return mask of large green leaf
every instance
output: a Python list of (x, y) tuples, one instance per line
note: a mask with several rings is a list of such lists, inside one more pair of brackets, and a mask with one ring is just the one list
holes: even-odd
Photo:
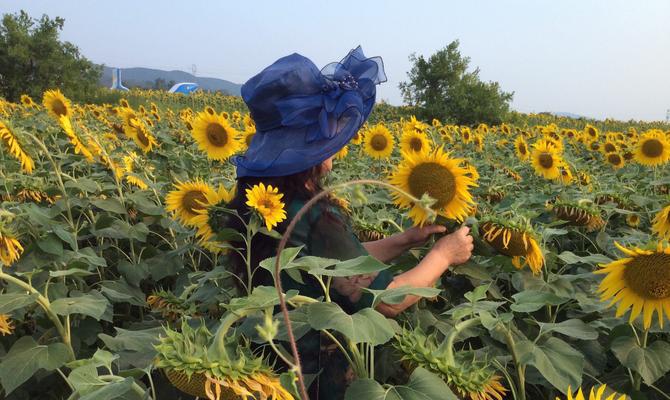
[(38, 345), (31, 336), (23, 336), (16, 341), (8, 353), (2, 360), (0, 364), (0, 382), (6, 394), (10, 393), (15, 389), (26, 381), (40, 369), (44, 369), (50, 371), (58, 368), (68, 361), (69, 356), (67, 348), (63, 343), (56, 343), (49, 345)]
[(612, 343), (611, 347), (613, 352), (622, 365), (639, 373), (642, 377), (647, 385), (651, 385), (670, 370), (670, 343), (659, 340), (644, 348), (640, 348), (635, 337), (618, 337)]
[(336, 277), (344, 277), (372, 273), (387, 269), (389, 267), (375, 258), (370, 256), (361, 256), (353, 259), (339, 262), (334, 265), (332, 269), (319, 267), (308, 270), (309, 274)]
[(516, 312), (533, 312), (538, 310), (547, 305), (558, 305), (566, 302), (570, 299), (564, 297), (560, 297), (552, 293), (533, 290), (526, 290), (511, 296), (516, 302), (509, 307)]
[(410, 295), (422, 297), (432, 297), (436, 296), (440, 293), (440, 289), (428, 287), (420, 288), (406, 286), (395, 288), (390, 289), (378, 290), (363, 288), (364, 291), (373, 294), (373, 301), (372, 305), (373, 309), (378, 303), (395, 304), (399, 304), (403, 302), (406, 296)]
[(0, 314), (7, 314), (17, 309), (33, 304), (38, 296), (37, 294), (15, 293), (6, 293), (4, 294), (0, 294)]
[(550, 383), (557, 389), (566, 394), (568, 386), (575, 388), (581, 386), (583, 368), (584, 366), (584, 356), (565, 342), (555, 337), (552, 337), (538, 346), (531, 341), (525, 340), (517, 343), (516, 346), (519, 353), (520, 362), (526, 364), (534, 366), (544, 377)]
[(459, 400), (442, 379), (420, 367), (415, 369), (406, 385), (390, 386), (385, 387), (373, 380), (369, 379), (362, 379), (354, 381), (347, 390), (345, 396), (345, 400), (432, 400), (438, 399), (443, 400)]
[(118, 200), (114, 198), (109, 198), (105, 199), (97, 199), (90, 202), (95, 206), (103, 210), (117, 214), (121, 214), (122, 215), (126, 214), (126, 210), (123, 204)]
[(313, 303), (308, 306), (308, 320), (313, 329), (320, 330), (331, 329), (341, 333), (354, 343), (360, 343), (364, 342), (376, 345), (384, 344), (393, 337), (394, 333), (393, 327), (383, 315), (376, 311), (370, 308), (366, 308), (352, 315), (347, 314), (336, 303)]
[(571, 319), (556, 323), (546, 323), (538, 322), (542, 332), (548, 333), (551, 332), (557, 332), (576, 339), (587, 340), (595, 340), (598, 336), (598, 331), (589, 325), (578, 319)]
[(164, 329), (161, 327), (135, 331), (123, 329), (116, 327), (117, 335), (113, 337), (106, 334), (98, 334), (99, 338), (103, 341), (109, 350), (119, 355), (121, 367), (130, 365), (139, 368), (145, 368), (150, 366), (156, 354), (154, 346), (158, 343), (159, 335), (164, 333)]
[(60, 315), (81, 314), (92, 317), (97, 320), (103, 319), (103, 317), (109, 317), (105, 315), (111, 306), (106, 298), (96, 291), (91, 292), (75, 297), (60, 298), (51, 302), (51, 307), (53, 311)]

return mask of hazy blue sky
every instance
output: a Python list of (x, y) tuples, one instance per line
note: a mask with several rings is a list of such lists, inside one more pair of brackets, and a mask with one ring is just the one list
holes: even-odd
[(670, 0), (551, 1), (531, 0), (501, 1), (312, 1), (147, 1), (1, 0), (0, 12), (13, 12), (24, 9), (34, 16), (45, 14), (65, 17), (66, 22), (62, 37), (78, 45), (84, 55), (96, 62), (112, 66), (128, 67), (139, 66), (190, 71), (192, 63), (197, 65), (198, 75), (218, 77), (241, 83), (281, 56), (297, 52), (309, 57), (319, 66), (338, 60), (359, 43), (367, 54), (383, 56), (389, 81), (379, 88), (380, 97), (396, 104), (402, 103), (398, 83), (406, 78), (409, 53), (428, 55), (455, 39), (460, 39), (462, 53), (471, 57), (471, 65), (480, 67), (483, 79), (499, 81), (504, 90), (515, 92), (513, 108), (523, 111), (564, 111), (600, 118), (664, 120), (670, 100)]

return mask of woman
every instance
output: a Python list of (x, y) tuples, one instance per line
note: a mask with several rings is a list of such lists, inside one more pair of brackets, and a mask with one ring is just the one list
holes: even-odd
[[(241, 92), (255, 122), (257, 131), (246, 153), (232, 160), (237, 168), (237, 194), (229, 206), (247, 218), (250, 212), (245, 203), (245, 190), (260, 182), (278, 188), (286, 205), (287, 219), (276, 228), (283, 233), (288, 223), (303, 205), (322, 190), (321, 181), (331, 171), (333, 156), (351, 140), (370, 114), (375, 101), (376, 85), (386, 80), (380, 58), (366, 58), (359, 46), (350, 52), (340, 63), (332, 63), (320, 71), (310, 60), (298, 54), (293, 54), (278, 60), (243, 85)], [(289, 241), (289, 246), (303, 246), (301, 254), (345, 260), (368, 254), (386, 263), (412, 248), (423, 245), (432, 234), (445, 232), (445, 227), (433, 225), (412, 228), (383, 240), (361, 243), (355, 236), (346, 214), (334, 198), (323, 198), (298, 223)], [(382, 289), (407, 286), (416, 287), (432, 287), (449, 266), (460, 264), (470, 259), (473, 243), (467, 227), (438, 239), (424, 258), (413, 268), (394, 277), (388, 270), (376, 274), (334, 279), (330, 295), (346, 312), (352, 313), (371, 305), (370, 297), (363, 294), (362, 288)], [(310, 388), (312, 399), (342, 398), (346, 385), (346, 363), (340, 362), (338, 353), (323, 351), (328, 348), (314, 331), (302, 338), (299, 343), (304, 373), (322, 373)], [(252, 244), (252, 269), (262, 260), (275, 255), (277, 241), (266, 235), (256, 235)], [(285, 290), (296, 289), (303, 295), (318, 297), (323, 295), (321, 287), (311, 276), (304, 274), (300, 283), (287, 276), (280, 277)], [(392, 318), (418, 301), (416, 296), (408, 296), (399, 304), (378, 304), (377, 311)], [(254, 285), (273, 285), (270, 274), (259, 269), (254, 276)], [(246, 270), (241, 259), (235, 259), (236, 272), (243, 276)], [(243, 229), (231, 219), (232, 228)]]

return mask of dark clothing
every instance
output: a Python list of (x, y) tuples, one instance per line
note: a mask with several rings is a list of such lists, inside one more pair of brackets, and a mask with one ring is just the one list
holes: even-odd
[[(369, 254), (355, 235), (347, 217), (336, 206), (316, 204), (302, 218), (297, 224), (290, 238), (288, 247), (304, 246), (299, 256), (313, 256), (336, 259), (344, 261)], [(345, 375), (349, 366), (345, 358), (329, 339), (318, 332), (311, 331), (298, 341), (303, 370), (307, 374), (321, 373), (310, 387), (310, 398), (321, 400), (343, 399), (347, 382)], [(304, 284), (299, 283), (286, 274), (282, 274), (282, 284), (285, 292), (293, 288), (302, 294), (314, 298), (323, 297), (323, 291), (317, 280), (303, 272), (302, 276)], [(331, 288), (331, 300), (336, 303), (346, 312), (352, 314), (371, 305), (372, 296), (366, 293), (355, 303)], [(388, 270), (382, 270), (368, 287), (372, 289), (385, 289), (394, 277)], [(293, 218), (306, 201), (294, 200), (287, 206), (287, 216), (289, 220)]]

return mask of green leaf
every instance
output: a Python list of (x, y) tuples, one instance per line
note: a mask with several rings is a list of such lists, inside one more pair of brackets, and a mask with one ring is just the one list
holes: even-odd
[(32, 294), (18, 293), (6, 293), (4, 294), (0, 294), (0, 314), (7, 314), (15, 310), (32, 304), (37, 300), (38, 294), (36, 293)]
[(78, 190), (83, 193), (90, 193), (99, 191), (100, 187), (96, 181), (92, 179), (88, 178), (77, 178), (76, 180), (74, 179), (66, 181), (63, 185), (67, 188), (73, 188)]
[(592, 254), (588, 256), (579, 256), (569, 251), (565, 251), (558, 255), (558, 258), (567, 264), (576, 264), (581, 263), (593, 265), (603, 264), (608, 263), (612, 261), (611, 259), (601, 254)]
[(329, 329), (337, 331), (341, 333), (354, 343), (370, 343), (376, 345), (384, 344), (393, 337), (394, 331), (392, 326), (384, 316), (371, 308), (366, 308), (352, 315), (347, 314), (336, 303), (313, 303), (308, 306), (308, 319), (312, 328), (316, 330), (322, 330)]
[(121, 302), (126, 302), (130, 304), (142, 307), (146, 305), (144, 292), (138, 288), (130, 286), (122, 277), (121, 279), (114, 281), (104, 281), (100, 288), (101, 292), (107, 296), (111, 300), (116, 303)]
[(38, 345), (31, 336), (23, 336), (16, 341), (8, 353), (2, 360), (0, 364), (0, 382), (6, 394), (10, 393), (33, 376), (40, 369), (44, 369), (50, 371), (62, 366), (69, 358), (67, 347), (62, 343), (56, 343), (49, 345)]
[[(279, 305), (279, 299), (276, 288), (273, 286), (259, 286), (253, 289), (252, 294), (245, 297), (233, 298), (226, 307), (229, 310), (234, 312), (245, 309), (246, 310), (254, 310), (252, 309), (262, 310)], [(299, 293), (294, 290), (289, 290), (285, 295), (285, 299), (288, 300)]]
[(50, 233), (36, 242), (37, 246), (46, 253), (51, 254), (57, 256), (61, 256), (63, 253), (63, 245), (61, 240), (55, 233)]
[(511, 296), (516, 302), (509, 307), (516, 312), (533, 312), (538, 310), (547, 305), (557, 305), (562, 304), (568, 301), (568, 298), (564, 298), (548, 292), (544, 292), (533, 290), (526, 290)]
[(98, 320), (102, 319), (106, 312), (108, 307), (112, 308), (107, 299), (98, 292), (93, 291), (86, 294), (76, 297), (59, 298), (51, 303), (51, 307), (53, 311), (60, 315), (81, 314), (93, 317), (94, 319)]
[(553, 332), (557, 332), (576, 339), (587, 340), (595, 340), (598, 336), (598, 331), (589, 325), (578, 319), (571, 319), (556, 323), (546, 323), (538, 322), (538, 323), (543, 333)]
[(584, 356), (565, 342), (555, 337), (551, 337), (547, 341), (540, 345), (536, 345), (532, 342), (527, 340), (517, 342), (516, 346), (519, 353), (520, 362), (526, 364), (534, 366), (550, 384), (563, 393), (566, 393), (568, 386), (575, 388), (581, 386), (582, 375), (584, 364)]
[(468, 300), (473, 303), (486, 298), (487, 296), (486, 294), (490, 286), (490, 284), (486, 284), (484, 285), (478, 286), (478, 287), (471, 291), (464, 294), (464, 297)]
[(77, 249), (78, 247), (76, 238), (73, 233), (66, 230), (63, 227), (55, 225), (52, 229), (55, 234), (63, 241), (69, 244), (72, 250)]
[(332, 269), (319, 267), (311, 269), (308, 272), (313, 275), (317, 275), (337, 277), (344, 277), (372, 273), (387, 269), (390, 267), (371, 256), (365, 255), (349, 260), (336, 263)]
[(154, 345), (158, 344), (159, 336), (164, 333), (164, 329), (161, 327), (152, 328), (143, 330), (133, 331), (115, 327), (117, 335), (113, 337), (106, 334), (99, 334), (98, 337), (104, 342), (108, 349), (116, 354), (118, 354), (122, 365), (131, 365), (140, 368), (145, 368), (151, 365), (156, 354)]
[(147, 263), (141, 260), (138, 264), (134, 264), (126, 260), (121, 260), (117, 267), (119, 271), (126, 279), (130, 284), (136, 287), (139, 287), (141, 281), (149, 277), (150, 272)]
[(415, 369), (406, 385), (401, 385), (384, 387), (377, 382), (371, 379), (360, 379), (353, 382), (348, 388), (345, 395), (345, 400), (431, 400), (437, 399), (446, 400), (459, 400), (445, 382), (439, 377), (423, 368), (420, 367)]
[(77, 276), (80, 277), (94, 275), (96, 273), (89, 271), (78, 268), (70, 268), (70, 269), (54, 271), (49, 271), (49, 275), (52, 277)]
[(380, 303), (393, 304), (399, 304), (403, 302), (408, 294), (421, 297), (435, 297), (440, 293), (440, 289), (430, 287), (418, 288), (406, 286), (382, 290), (377, 290), (366, 288), (362, 288), (362, 290), (373, 295), (372, 309), (373, 308)]
[(651, 385), (670, 370), (670, 343), (659, 340), (653, 343), (645, 348), (641, 348), (634, 337), (619, 337), (612, 342), (611, 348), (614, 354), (624, 367), (630, 368), (640, 374), (646, 384)]
[(103, 210), (114, 213), (124, 215), (126, 214), (126, 209), (122, 203), (118, 199), (114, 198), (109, 198), (105, 199), (97, 199), (90, 202), (95, 206)]
[[(134, 382), (134, 378), (128, 377), (116, 382), (108, 383), (104, 386), (80, 398), (79, 400), (109, 400), (121, 398), (127, 399), (125, 395), (131, 388)], [(140, 399), (143, 398), (137, 394), (136, 396), (130, 397)]]
[[(296, 267), (296, 265), (292, 265), (292, 263), (298, 255), (301, 250), (302, 250), (303, 246), (295, 247), (285, 248), (281, 253), (279, 259), (280, 271), (290, 268)], [(276, 257), (271, 257), (260, 262), (259, 266), (269, 271), (274, 278), (275, 271)]]

